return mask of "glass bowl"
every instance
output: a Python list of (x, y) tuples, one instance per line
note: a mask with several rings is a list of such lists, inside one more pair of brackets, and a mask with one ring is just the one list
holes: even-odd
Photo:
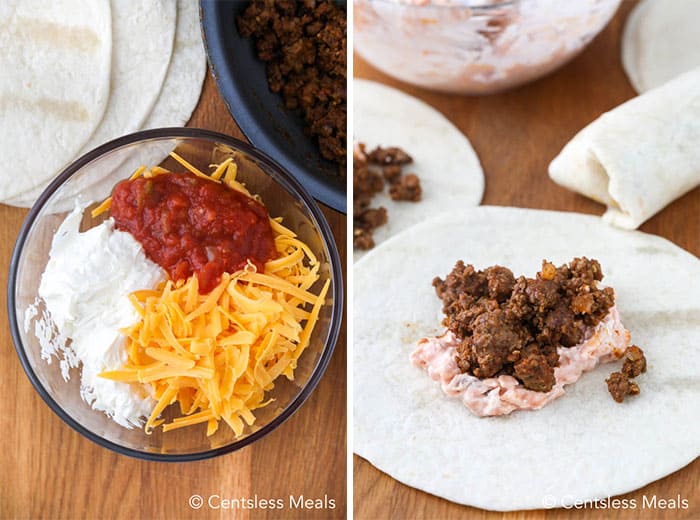
[(622, 0), (355, 0), (354, 7), (354, 47), (366, 61), (394, 78), (429, 89), (464, 94), (487, 94), (510, 88), (542, 76), (562, 65), (579, 53), (606, 26)]
[[(343, 292), (339, 257), (330, 229), (318, 206), (299, 183), (273, 161), (247, 144), (222, 134), (191, 128), (165, 128), (134, 133), (110, 142), (85, 155), (66, 168), (38, 199), (23, 224), (13, 252), (8, 282), (8, 309), (10, 326), (17, 353), (28, 377), (45, 402), (70, 426), (94, 442), (120, 453), (148, 460), (173, 461), (197, 460), (224, 454), (248, 445), (278, 427), (298, 409), (314, 389), (326, 369), (336, 343), (342, 318)], [(47, 263), (53, 235), (75, 203), (75, 195), (79, 193), (83, 201), (95, 201), (84, 214), (81, 231), (97, 225), (105, 216), (92, 219), (89, 210), (108, 196), (116, 182), (128, 177), (140, 164), (153, 165), (159, 164), (173, 171), (185, 170), (167, 156), (173, 150), (201, 170), (208, 171), (209, 165), (234, 155), (238, 164), (238, 177), (252, 192), (260, 195), (271, 216), (283, 216), (285, 224), (309, 245), (321, 262), (319, 286), (331, 279), (326, 305), (322, 309), (308, 348), (299, 359), (294, 382), (280, 377), (266, 397), (275, 398), (271, 404), (255, 411), (256, 421), (238, 439), (223, 422), (214, 436), (206, 437), (206, 423), (163, 433), (159, 428), (147, 436), (141, 428), (125, 429), (101, 412), (94, 410), (80, 398), (80, 369), (72, 369), (69, 382), (64, 381), (56, 358), (49, 365), (41, 356), (41, 350), (32, 325), (25, 333), (26, 310), (35, 301), (41, 277)]]

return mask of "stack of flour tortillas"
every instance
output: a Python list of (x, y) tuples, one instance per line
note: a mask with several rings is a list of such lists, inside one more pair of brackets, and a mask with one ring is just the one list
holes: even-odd
[(46, 2), (39, 0), (4, 0), (0, 5), (0, 144), (0, 202), (18, 206), (31, 206), (44, 188), (66, 165), (85, 153), (114, 138), (143, 129), (185, 125), (198, 101), (206, 69), (206, 60), (199, 27), (197, 3), (187, 0), (92, 0), (88, 2), (69, 0)]
[(608, 209), (602, 218), (615, 225), (633, 230), (677, 198), (700, 184), (700, 41), (700, 33), (697, 29), (697, 22), (700, 18), (700, 2), (693, 0), (644, 0), (631, 12), (626, 25), (622, 45), (623, 64), (633, 86), (641, 95), (606, 113), (586, 127), (569, 142), (550, 165), (549, 174), (555, 182), (607, 205)]

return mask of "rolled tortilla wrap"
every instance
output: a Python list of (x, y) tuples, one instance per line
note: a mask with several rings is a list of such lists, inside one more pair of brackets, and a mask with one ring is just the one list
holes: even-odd
[(578, 133), (549, 165), (549, 175), (557, 183), (607, 205), (603, 220), (623, 228), (634, 229), (678, 197), (700, 184), (700, 68), (696, 68), (605, 113)]

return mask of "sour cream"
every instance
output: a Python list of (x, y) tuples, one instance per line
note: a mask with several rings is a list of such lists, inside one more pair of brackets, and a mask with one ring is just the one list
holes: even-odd
[(61, 224), (53, 238), (49, 261), (42, 276), (38, 293), (39, 298), (33, 309), (28, 310), (28, 316), (39, 316), (35, 323), (35, 332), (42, 347), (42, 357), (50, 363), (52, 355), (60, 359), (63, 377), (68, 381), (70, 369), (81, 365), (81, 396), (92, 408), (102, 411), (124, 427), (142, 426), (144, 416), (149, 416), (156, 403), (145, 386), (118, 382), (99, 377), (100, 371), (120, 369), (126, 361), (125, 338), (119, 330), (137, 323), (140, 317), (127, 297), (133, 291), (154, 288), (166, 275), (159, 266), (147, 259), (140, 244), (128, 233), (115, 230), (111, 218), (81, 234), (79, 230), (84, 208), (76, 207)]

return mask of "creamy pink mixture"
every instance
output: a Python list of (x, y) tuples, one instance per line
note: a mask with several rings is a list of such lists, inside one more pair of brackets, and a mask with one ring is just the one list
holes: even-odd
[(612, 17), (621, 0), (517, 0), (507, 1), (485, 0), (354, 0), (355, 49), (372, 65), (401, 80), (432, 89), (462, 93), (487, 93), (508, 88), (543, 75), (561, 65), (580, 51)]
[(559, 355), (559, 365), (555, 369), (556, 385), (548, 392), (538, 392), (524, 388), (514, 377), (507, 375), (484, 379), (480, 379), (460, 371), (455, 360), (459, 339), (449, 330), (440, 336), (421, 339), (416, 349), (410, 356), (411, 363), (417, 367), (426, 369), (432, 379), (440, 382), (442, 389), (447, 395), (460, 398), (465, 406), (477, 416), (489, 416), (506, 415), (515, 410), (526, 410), (539, 409), (565, 393), (564, 386), (576, 382), (584, 372), (592, 370), (600, 363), (606, 363), (620, 358), (630, 342), (630, 332), (622, 325), (617, 309), (613, 306), (607, 316), (587, 334), (586, 339), (581, 343), (570, 348), (560, 347), (557, 351)]

